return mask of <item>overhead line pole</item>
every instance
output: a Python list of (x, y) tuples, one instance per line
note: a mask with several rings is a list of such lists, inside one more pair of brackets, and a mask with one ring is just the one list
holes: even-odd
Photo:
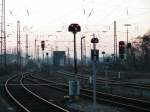
[(3, 9), (2, 11), (3, 7), (3, 0), (2, 0), (2, 4), (1, 15), (1, 38), (0, 36), (1, 40), (1, 47), (0, 54), (1, 52), (0, 58), (0, 62), (2, 66), (2, 60), (3, 48)]
[(21, 53), (20, 40), (20, 21), (17, 21), (17, 72), (19, 73), (21, 70)]
[(6, 70), (6, 63), (7, 65), (6, 60), (6, 37), (5, 24), (5, 0), (2, 0), (2, 4), (0, 5), (2, 5), (1, 14), (1, 60), (0, 58), (1, 63), (4, 67)]
[(4, 20), (3, 19), (4, 23), (3, 22), (4, 26), (3, 25), (4, 28), (4, 66), (6, 71), (7, 62), (5, 61), (7, 61), (6, 58), (6, 35), (5, 22), (5, 0), (3, 0), (3, 10), (4, 16), (3, 14), (4, 18), (3, 16)]
[(35, 38), (35, 42), (34, 51), (34, 58), (36, 61), (37, 55), (37, 40)]
[(28, 57), (28, 34), (26, 34), (26, 63), (27, 65)]
[(117, 58), (117, 40), (116, 27), (116, 21), (114, 21), (114, 62), (116, 62)]
[(70, 52), (69, 47), (67, 47), (68, 53), (68, 65), (70, 65)]
[(38, 44), (37, 49), (37, 60), (39, 65), (39, 60), (40, 62), (39, 57), (39, 48), (40, 46)]
[(82, 39), (86, 38), (85, 37), (84, 35), (82, 38), (81, 36), (81, 65), (83, 65), (83, 46)]
[(127, 27), (126, 34), (127, 32), (127, 45), (128, 43), (128, 36), (129, 32), (128, 27), (132, 25), (130, 24), (125, 24), (123, 25)]
[(84, 56), (85, 66), (86, 64), (86, 48), (85, 37), (84, 39)]

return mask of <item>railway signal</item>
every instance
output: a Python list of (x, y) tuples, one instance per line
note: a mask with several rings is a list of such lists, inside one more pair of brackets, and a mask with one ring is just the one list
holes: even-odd
[(45, 48), (45, 41), (41, 41), (41, 47), (43, 51)]
[(122, 59), (124, 59), (125, 48), (125, 44), (124, 41), (119, 41), (119, 57)]
[(69, 25), (68, 31), (74, 33), (80, 32), (81, 31), (81, 27), (78, 25), (80, 24), (72, 23), (73, 24)]
[(75, 23), (73, 23), (69, 25), (68, 30), (68, 31), (73, 33), (74, 35), (74, 71), (76, 75), (77, 73), (77, 59), (76, 46), (76, 33), (81, 31), (81, 27), (77, 24)]
[(93, 43), (93, 53), (91, 52), (92, 57), (93, 57), (92, 61), (93, 73), (93, 79), (92, 77), (93, 81), (93, 112), (96, 112), (96, 63), (98, 55), (98, 50), (96, 50), (96, 43), (100, 43), (99, 42), (98, 38), (95, 37), (95, 34), (93, 34), (93, 38), (91, 39), (91, 43)]
[(45, 41), (41, 41), (41, 46), (43, 53), (43, 62), (44, 60), (44, 53), (45, 45)]
[(132, 45), (130, 44), (132, 43), (127, 43), (127, 49), (130, 49)]
[(79, 96), (80, 91), (78, 90), (80, 90), (79, 87), (80, 89), (79, 85), (79, 81), (77, 79), (77, 60), (76, 45), (76, 33), (81, 31), (81, 28), (79, 24), (73, 23), (69, 25), (68, 30), (68, 31), (73, 33), (74, 37), (74, 66), (75, 80), (71, 81), (69, 81), (69, 95), (73, 97), (73, 99), (74, 97), (76, 101), (77, 100)]

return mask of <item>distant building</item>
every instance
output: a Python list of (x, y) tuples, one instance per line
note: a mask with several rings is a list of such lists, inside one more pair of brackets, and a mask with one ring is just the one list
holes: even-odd
[(53, 51), (53, 65), (56, 66), (64, 66), (66, 58), (65, 55), (65, 51)]

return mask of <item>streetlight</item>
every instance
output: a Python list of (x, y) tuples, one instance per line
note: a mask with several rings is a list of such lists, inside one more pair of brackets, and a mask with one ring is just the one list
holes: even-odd
[(82, 52), (83, 48), (82, 43), (82, 39), (86, 38), (85, 37), (84, 35), (82, 38), (81, 36), (81, 65), (83, 65), (83, 53)]
[(128, 43), (128, 36), (129, 30), (128, 32), (128, 27), (132, 25), (130, 24), (125, 24), (123, 25), (127, 27), (127, 45)]

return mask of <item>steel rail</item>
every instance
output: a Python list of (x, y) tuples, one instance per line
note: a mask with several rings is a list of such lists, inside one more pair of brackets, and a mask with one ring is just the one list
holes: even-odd
[[(101, 84), (98, 82), (101, 81), (107, 81), (112, 83), (110, 84), (117, 85), (127, 87), (129, 87), (137, 89), (141, 89), (150, 91), (150, 87), (145, 86), (141, 84), (131, 83), (124, 82), (113, 80), (106, 79), (102, 78), (97, 78), (97, 85)], [(59, 73), (64, 74), (70, 76), (74, 76), (74, 73), (66, 72), (62, 71), (64, 72), (60, 71), (56, 71)], [(82, 78), (88, 80), (89, 78), (89, 76), (84, 76), (79, 74), (75, 74), (80, 78)]]
[(18, 106), (22, 109), (27, 112), (32, 112), (30, 111), (25, 107), (13, 96), (8, 88), (8, 83), (13, 79), (19, 76), (15, 75), (13, 76), (8, 79), (7, 80), (5, 83), (5, 89), (7, 93)]
[[(149, 102), (142, 100), (135, 99), (126, 97), (118, 96), (119, 95), (114, 95), (106, 93), (100, 92), (97, 91), (96, 93), (98, 97), (97, 96), (97, 100), (104, 101), (117, 104), (120, 105), (130, 108), (137, 110), (143, 111), (150, 112), (150, 109), (146, 109), (147, 105), (148, 107), (150, 104), (150, 102)], [(92, 91), (90, 90), (85, 89), (81, 89), (81, 95), (82, 95), (86, 96), (91, 97), (92, 93)], [(58, 83), (54, 81), (49, 81), (44, 79), (38, 78), (34, 76), (31, 77), (39, 80), (44, 81), (48, 83), (53, 82)], [(63, 89), (66, 89), (68, 88), (68, 85), (64, 84), (62, 85), (67, 87)], [(141, 105), (146, 105), (146, 107), (138, 107), (140, 106), (138, 105), (143, 106)], [(103, 96), (105, 98), (100, 98)]]
[(38, 95), (30, 90), (23, 84), (23, 79), (26, 78), (22, 76), (21, 80), (20, 81), (21, 84), (23, 88), (27, 91), (32, 95), (43, 101), (48, 104), (52, 106), (58, 110), (60, 112), (60, 111), (63, 112), (71, 112), (59, 106), (54, 104), (55, 103), (50, 102), (43, 98)]

